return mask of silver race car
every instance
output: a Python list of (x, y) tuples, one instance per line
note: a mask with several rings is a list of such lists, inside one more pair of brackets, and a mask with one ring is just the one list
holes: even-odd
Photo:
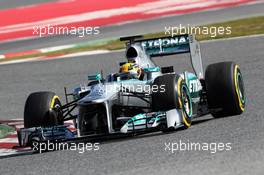
[[(180, 127), (189, 128), (194, 118), (210, 114), (217, 118), (235, 115), (238, 115), (245, 111), (245, 105), (246, 101), (242, 75), (239, 66), (232, 62), (222, 62), (209, 65), (204, 73), (203, 69), (200, 49), (200, 45), (193, 35), (179, 35), (172, 37), (167, 37), (148, 39), (142, 39), (138, 36), (120, 38), (121, 41), (126, 41), (126, 53), (127, 63), (120, 63), (120, 72), (111, 74), (103, 78), (102, 73), (87, 76), (89, 81), (88, 85), (75, 88), (72, 93), (68, 94), (65, 88), (66, 104), (62, 104), (58, 96), (52, 92), (37, 92), (30, 94), (25, 104), (24, 119), (24, 128), (19, 131), (18, 135), (21, 146), (29, 146), (33, 139), (38, 141), (53, 140), (63, 140), (94, 136), (121, 134), (138, 133), (154, 131), (169, 131)], [(190, 54), (190, 60), (193, 68), (193, 72), (186, 71), (181, 73), (175, 73), (173, 66), (165, 67), (160, 67), (152, 61), (152, 57), (180, 54), (184, 53)], [(73, 120), (77, 131), (76, 133), (71, 132), (67, 127), (63, 125), (66, 120)], [(70, 96), (72, 96), (72, 101), (69, 101)]]

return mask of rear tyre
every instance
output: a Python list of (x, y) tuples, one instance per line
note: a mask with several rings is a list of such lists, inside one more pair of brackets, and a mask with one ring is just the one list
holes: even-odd
[(61, 103), (58, 96), (54, 95), (56, 94), (52, 92), (36, 92), (31, 94), (30, 94), (26, 101), (24, 112), (24, 127), (26, 128), (37, 127), (44, 126), (42, 127), (49, 126), (53, 126), (61, 124), (63, 124), (62, 118), (62, 114), (60, 111)]
[(238, 115), (245, 111), (246, 98), (245, 96), (244, 85), (242, 75), (240, 69), (238, 65), (232, 62), (219, 62), (221, 63), (212, 64), (207, 67), (205, 75), (206, 90), (207, 92), (208, 106), (210, 110), (212, 115), (217, 118), (220, 117), (230, 116), (234, 115)]
[(152, 107), (153, 111), (167, 111), (173, 109), (181, 109), (182, 111), (182, 117), (183, 123), (185, 128), (189, 128), (191, 124), (192, 120), (192, 102), (190, 94), (188, 87), (185, 82), (179, 75), (173, 74), (166, 74), (156, 78), (154, 81), (153, 86), (159, 87), (160, 90), (156, 92), (153, 91), (152, 96)]

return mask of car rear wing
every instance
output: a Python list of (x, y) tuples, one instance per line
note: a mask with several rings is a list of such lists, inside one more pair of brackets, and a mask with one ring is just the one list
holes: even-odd
[(190, 51), (189, 40), (189, 36), (187, 35), (177, 35), (179, 36), (170, 37), (172, 36), (166, 37), (162, 37), (158, 38), (148, 39), (138, 40), (134, 42), (136, 43), (140, 43), (140, 44), (147, 54), (152, 57), (159, 56), (170, 55), (184, 53), (189, 53)]
[(121, 41), (129, 40), (128, 44), (127, 42), (127, 47), (129, 47), (135, 45), (139, 45), (145, 52), (149, 57), (153, 57), (171, 55), (187, 53), (190, 53), (191, 60), (192, 66), (198, 78), (203, 79), (204, 77), (201, 55), (200, 46), (199, 42), (195, 39), (195, 35), (186, 34), (182, 35), (170, 36), (165, 37), (146, 39), (137, 39), (143, 36), (135, 36), (120, 38)]

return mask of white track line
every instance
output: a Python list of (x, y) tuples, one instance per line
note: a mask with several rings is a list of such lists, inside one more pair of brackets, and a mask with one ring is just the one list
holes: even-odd
[(4, 139), (0, 139), (0, 143), (18, 143), (18, 139), (16, 138), (2, 138)]

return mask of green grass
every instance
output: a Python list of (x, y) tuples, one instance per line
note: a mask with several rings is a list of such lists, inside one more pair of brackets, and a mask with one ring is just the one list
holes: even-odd
[[(211, 37), (211, 35), (207, 35), (199, 34), (201, 35), (196, 35), (197, 40), (201, 41), (206, 40), (207, 40), (236, 37), (240, 36), (244, 36), (260, 34), (264, 34), (264, 16), (259, 16), (261, 17), (255, 17), (242, 19), (238, 20), (230, 21), (219, 23), (212, 24), (198, 27), (222, 27), (226, 28), (227, 27), (231, 27), (231, 29), (232, 33), (228, 35), (227, 34), (219, 35), (215, 36), (217, 37)], [(26, 58), (30, 58), (40, 56), (57, 56), (62, 55), (79, 52), (95, 50), (114, 50), (123, 49), (125, 45), (124, 44), (124, 43), (119, 41), (119, 39), (115, 39), (117, 40), (112, 40), (105, 42), (101, 44), (93, 45), (89, 44), (80, 46), (73, 48), (56, 51), (43, 54), (36, 54), (20, 56), (7, 59), (3, 60), (0, 60), (0, 62), (5, 61), (21, 59)], [(163, 31), (164, 32), (154, 33), (144, 35), (144, 38), (148, 38), (159, 37), (165, 36), (165, 32)]]
[(6, 125), (0, 124), (0, 138), (4, 138), (5, 137), (11, 133), (15, 131), (16, 130), (12, 127)]

